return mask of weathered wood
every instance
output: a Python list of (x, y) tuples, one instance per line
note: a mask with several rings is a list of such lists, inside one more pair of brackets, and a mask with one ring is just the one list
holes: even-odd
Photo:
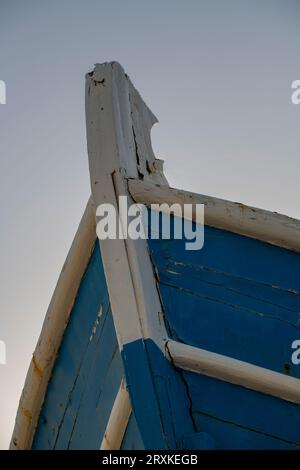
[[(118, 215), (118, 197), (126, 195), (130, 205), (131, 199), (127, 187), (127, 177), (141, 177), (155, 181), (158, 176), (161, 180), (161, 174), (157, 173), (154, 156), (151, 150), (150, 131), (155, 118), (142, 100), (119, 64), (115, 63), (96, 65), (95, 70), (86, 76), (86, 117), (90, 175), (93, 200), (96, 207), (105, 202), (113, 204)], [(120, 349), (127, 343), (143, 337), (151, 337), (163, 347), (163, 339), (167, 336), (160, 318), (162, 310), (155, 282), (152, 265), (147, 250), (146, 240), (101, 239), (100, 245)]]
[[(299, 374), (290, 367), (287, 349), (294, 332), (299, 331), (298, 312), (299, 281), (298, 261), (300, 222), (290, 218), (228, 201), (169, 188), (162, 170), (162, 162), (154, 157), (149, 131), (156, 120), (118, 63), (98, 65), (86, 78), (86, 108), (88, 147), (92, 195), (58, 282), (27, 377), (19, 408), (11, 448), (18, 449), (30, 448), (37, 423), (40, 416), (33, 447), (40, 448), (125, 448), (128, 424), (128, 442), (147, 448), (184, 448), (190, 441), (200, 445), (202, 430), (225, 449), (231, 445), (227, 437), (239, 445), (286, 449), (297, 445), (296, 418), (300, 401), (298, 379), (278, 372), (284, 367), (289, 374)], [(95, 211), (98, 205), (109, 202), (119, 211), (118, 197), (127, 195), (129, 204), (134, 201), (146, 204), (205, 204), (206, 243), (200, 253), (181, 253), (180, 240), (104, 240), (95, 245)], [(234, 406), (241, 396), (248, 399), (259, 412), (254, 415), (247, 407)], [(120, 378), (125, 374), (134, 414), (130, 416), (130, 401)], [(283, 338), (285, 343), (273, 357), (268, 351)], [(265, 406), (274, 416), (274, 426), (265, 422)], [(260, 336), (266, 339), (269, 328), (272, 335), (270, 342), (256, 344)], [(223, 402), (218, 395), (220, 388), (228, 394)], [(100, 303), (106, 313), (99, 322)], [(100, 283), (95, 266), (103, 273)], [(292, 422), (292, 431), (287, 430), (287, 421)], [(174, 259), (177, 248), (181, 255)], [(248, 347), (239, 347), (244, 340)], [(170, 339), (165, 327), (165, 318)]]
[(300, 221), (280, 214), (229, 201), (177, 189), (162, 185), (152, 183), (148, 181), (143, 181), (135, 179), (131, 179), (128, 183), (130, 194), (135, 201), (147, 205), (154, 204), (161, 204), (165, 203), (170, 204), (178, 203), (183, 207), (184, 204), (204, 204), (204, 209), (205, 225), (222, 229), (243, 235), (294, 251), (300, 252)]
[(118, 347), (109, 301), (106, 283), (98, 244), (96, 243), (79, 288), (52, 373), (41, 412), (32, 447), (34, 449), (96, 449), (100, 447), (114, 401), (118, 391), (121, 379), (124, 373)]
[(94, 209), (90, 198), (59, 278), (44, 321), (43, 326), (27, 375), (23, 391), (21, 396), (10, 446), (11, 449), (30, 449), (39, 414), (52, 370), (69, 317), (81, 280), (87, 265), (96, 239), (95, 229)]
[(122, 379), (119, 390), (114, 403), (106, 429), (101, 445), (101, 450), (119, 450), (121, 446), (123, 440), (130, 416), (132, 410), (128, 393), (124, 379)]
[[(212, 352), (288, 376), (300, 379), (300, 368), (292, 362), (292, 342), (299, 335), (300, 285), (299, 267), (300, 254), (231, 232), (205, 226), (205, 244), (202, 250), (189, 252), (185, 248), (185, 240), (152, 239), (148, 241), (151, 257), (155, 267), (169, 335), (172, 340)], [(189, 394), (192, 414), (197, 424), (197, 428), (214, 436), (217, 449), (272, 448), (294, 448), (299, 445), (298, 423), (300, 415), (299, 405), (276, 397), (204, 375), (180, 369)]]
[(188, 345), (171, 340), (166, 341), (166, 348), (174, 365), (182, 369), (201, 374), (231, 383), (235, 384), (289, 401), (293, 403), (300, 404), (300, 380), (296, 378), (287, 376), (255, 365)]
[[(145, 446), (163, 449), (175, 444), (178, 436), (182, 431), (182, 422), (188, 422), (191, 426), (191, 419), (186, 407), (182, 408), (179, 419), (172, 423), (167, 409), (161, 407), (157, 389), (162, 385), (153, 379), (149, 361), (150, 354), (145, 345), (145, 341), (150, 338), (159, 349), (162, 359), (159, 367), (163, 370), (165, 358), (162, 353), (167, 335), (163, 318), (163, 312), (146, 240), (119, 239), (121, 238), (100, 240), (100, 246), (116, 330), (125, 370), (127, 384), (134, 412)], [(128, 191), (127, 178), (138, 177), (155, 182), (165, 182), (160, 161), (155, 160), (151, 149), (150, 130), (154, 117), (133, 87), (121, 66), (117, 63), (96, 65), (94, 72), (86, 76), (86, 117), (89, 161), (92, 193), (95, 207), (107, 202), (113, 205), (119, 215), (118, 201), (120, 196), (128, 196), (128, 206), (133, 202)], [(143, 401), (145, 385), (147, 389), (147, 405)], [(167, 433), (163, 430), (168, 426), (172, 432)], [(137, 369), (139, 381), (136, 385)], [(171, 392), (168, 388), (167, 395)]]
[(143, 443), (139, 429), (137, 425), (136, 419), (133, 413), (131, 413), (129, 420), (124, 437), (122, 443), (121, 449), (119, 450), (142, 450), (145, 448)]

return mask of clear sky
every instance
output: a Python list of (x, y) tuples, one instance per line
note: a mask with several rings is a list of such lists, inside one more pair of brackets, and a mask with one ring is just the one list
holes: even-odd
[(162, 0), (0, 0), (0, 79), (5, 81), (7, 88), (7, 103), (0, 106), (0, 190), (1, 218), (0, 339), (7, 343), (7, 365), (0, 365), (0, 449), (8, 446), (19, 398), (27, 370), (54, 287), (90, 192), (86, 143), (84, 105), (84, 75), (93, 68), (93, 63), (116, 60), (121, 63), (160, 122), (153, 130), (153, 146), (157, 157), (166, 159), (165, 171), (171, 185), (276, 211), (300, 218), (299, 198), (300, 150), (300, 105), (291, 104), (291, 82), (300, 78), (300, 0)]

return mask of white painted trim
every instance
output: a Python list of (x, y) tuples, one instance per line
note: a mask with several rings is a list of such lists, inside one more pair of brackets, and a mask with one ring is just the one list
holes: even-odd
[[(60, 276), (45, 318), (42, 331), (29, 369), (20, 401), (10, 449), (26, 449), (30, 448), (54, 363), (82, 277), (87, 266), (96, 239), (94, 210), (100, 203), (111, 202), (118, 210), (118, 196), (123, 195), (131, 196), (135, 201), (146, 204), (160, 203), (197, 203), (205, 205), (205, 224), (238, 233), (295, 251), (300, 251), (300, 222), (284, 216), (224, 200), (169, 188), (162, 171), (162, 163), (154, 157), (151, 146), (150, 131), (156, 119), (147, 107), (118, 63), (96, 65), (95, 69), (86, 79), (86, 109), (89, 162), (93, 203), (89, 201)], [(162, 315), (163, 311), (157, 289), (152, 265), (145, 240), (103, 240), (100, 246), (120, 350), (125, 344), (140, 338), (151, 338), (164, 351), (166, 343), (172, 361), (176, 366), (231, 382), (300, 404), (299, 380), (249, 364), (168, 340)], [(105, 433), (110, 446), (117, 446), (120, 439), (117, 429), (120, 405), (125, 399), (124, 391), (120, 390)]]
[[(119, 196), (128, 196), (128, 204), (132, 203), (127, 186), (127, 178), (141, 176), (145, 179), (165, 182), (160, 161), (156, 161), (151, 148), (150, 131), (156, 119), (143, 101), (118, 63), (97, 64), (93, 72), (86, 75), (86, 116), (89, 162), (92, 194), (95, 206), (108, 202), (114, 205), (117, 215)], [(105, 239), (100, 241), (100, 247), (118, 341), (120, 350), (126, 344), (141, 338), (152, 338), (163, 351), (164, 340), (167, 336), (162, 318), (162, 310), (146, 240)]]
[[(149, 177), (154, 181), (167, 184), (162, 171), (162, 161), (155, 159), (146, 132), (150, 135), (151, 126), (156, 120), (126, 76), (121, 66), (115, 63), (96, 66), (94, 73), (87, 76), (87, 97), (91, 90), (101, 90), (102, 73), (107, 74), (106, 93), (100, 95), (105, 105), (105, 114), (101, 122), (97, 96), (87, 101), (87, 121), (88, 147), (90, 158), (90, 170), (92, 189), (99, 183), (94, 177), (99, 175), (102, 181), (109, 185), (103, 187), (102, 198), (94, 200), (114, 202), (119, 194), (128, 194), (125, 176), (138, 177), (136, 153), (140, 160), (139, 172), (145, 172), (145, 178)], [(89, 201), (56, 286), (27, 375), (21, 396), (10, 446), (11, 449), (30, 449), (51, 373), (78, 289), (96, 239), (95, 210), (92, 197)], [(161, 307), (145, 240), (134, 244), (121, 242), (116, 250), (115, 244), (103, 243), (101, 247), (102, 257), (107, 260), (105, 272), (112, 304), (120, 321), (116, 321), (119, 343), (123, 344), (132, 337), (141, 337), (143, 328), (145, 335), (159, 337), (160, 346), (163, 347), (162, 333), (164, 326), (161, 320)], [(139, 107), (143, 107), (143, 117), (135, 116), (138, 149), (135, 143), (132, 128), (130, 101)], [(133, 306), (133, 324), (120, 318), (120, 313), (127, 304), (127, 314)], [(93, 117), (96, 112), (96, 125), (92, 126), (88, 119)], [(121, 174), (111, 177), (117, 168)], [(130, 324), (132, 325), (131, 334), (127, 334)], [(119, 251), (121, 263), (115, 256)], [(149, 155), (143, 155), (145, 148)], [(124, 339), (121, 333), (124, 329)], [(129, 101), (129, 88), (131, 96)], [(122, 264), (122, 269), (117, 273)]]
[(171, 340), (168, 340), (165, 345), (167, 358), (177, 367), (189, 371), (201, 374), (234, 384), (288, 401), (293, 403), (300, 404), (300, 380), (296, 378), (279, 373), (248, 363), (215, 353)]
[(38, 419), (58, 350), (60, 346), (64, 331), (67, 324), (82, 277), (89, 261), (96, 238), (94, 211), (91, 198), (88, 203), (64, 265), (60, 275), (45, 318), (42, 329), (27, 375), (24, 387), (21, 396), (10, 446), (14, 450), (21, 450), (30, 449)]
[(124, 379), (122, 379), (119, 390), (116, 397), (109, 419), (103, 439), (101, 445), (100, 450), (119, 450), (121, 446), (132, 410), (128, 392), (126, 386)]
[(204, 215), (205, 225), (222, 229), (236, 233), (294, 251), (300, 252), (300, 221), (280, 214), (229, 201), (164, 186), (147, 181), (143, 181), (135, 179), (129, 179), (128, 184), (129, 190), (132, 197), (135, 202), (149, 205), (153, 203), (158, 204), (166, 203), (171, 204), (177, 203), (183, 206), (183, 204), (205, 204)]

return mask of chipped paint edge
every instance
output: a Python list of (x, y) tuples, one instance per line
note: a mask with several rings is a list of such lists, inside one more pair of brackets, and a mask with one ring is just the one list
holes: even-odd
[[(95, 207), (107, 201), (114, 205), (118, 217), (119, 210), (119, 196), (128, 196), (129, 205), (132, 201), (127, 186), (127, 179), (141, 177), (154, 181), (166, 183), (162, 170), (162, 162), (155, 159), (151, 146), (150, 130), (157, 120), (140, 96), (120, 64), (113, 62), (111, 63), (97, 64), (92, 72), (86, 75), (86, 119), (89, 165), (92, 195)], [(161, 320), (162, 307), (157, 288), (146, 240), (133, 240), (129, 239), (100, 240), (100, 247), (120, 352), (124, 345), (141, 338), (152, 338), (163, 351), (163, 342), (167, 335), (164, 324)]]
[[(124, 82), (125, 73), (119, 64), (114, 63), (96, 66), (94, 75), (87, 74), (87, 99), (93, 86), (100, 88), (103, 73), (114, 67), (111, 85), (115, 89), (106, 95), (106, 104), (110, 106), (111, 114), (105, 118), (111, 121), (106, 124), (110, 137), (100, 151), (97, 134), (99, 130), (97, 118), (99, 111), (95, 97), (87, 105), (87, 130), (90, 134), (89, 143), (90, 171), (93, 200), (98, 204), (104, 200), (116, 203), (117, 197), (122, 194), (130, 194), (135, 201), (147, 204), (154, 203), (196, 203), (205, 204), (205, 224), (254, 238), (295, 251), (300, 251), (300, 242), (299, 238), (300, 222), (290, 218), (269, 212), (232, 202), (179, 190), (167, 187), (161, 164), (159, 160), (151, 160), (152, 175), (143, 174), (143, 181), (136, 179), (138, 175), (134, 160), (130, 159), (134, 145), (131, 135), (132, 127), (130, 104), (124, 102), (132, 83)], [(109, 240), (100, 242), (100, 247), (111, 301), (120, 350), (125, 344), (140, 338), (152, 338), (174, 365), (201, 373), (199, 369), (199, 351), (195, 352), (192, 346), (179, 344), (175, 345), (173, 341), (168, 339), (162, 318), (163, 312), (147, 247), (146, 241), (119, 241), (117, 250), (115, 244)], [(46, 316), (38, 343), (31, 362), (20, 401), (10, 449), (30, 449), (53, 366), (81, 280), (89, 260), (96, 239), (94, 206), (90, 199), (60, 276)], [(126, 306), (124, 300), (128, 303), (128, 291), (123, 279), (128, 281), (132, 302)], [(109, 419), (108, 429), (116, 420), (113, 410)], [(120, 285), (116, 272), (120, 267), (123, 281)], [(230, 381), (242, 380), (231, 371)], [(131, 316), (124, 321), (124, 307)], [(91, 129), (91, 117), (95, 117), (95, 128)], [(138, 171), (144, 171), (147, 166), (143, 162)], [(133, 98), (143, 105), (138, 93)], [(149, 114), (149, 125), (155, 118)], [(107, 156), (104, 160), (98, 157), (103, 153)], [(116, 260), (116, 250), (122, 256)], [(275, 374), (286, 377), (265, 369), (267, 373)], [(258, 371), (257, 366), (246, 364)], [(218, 371), (218, 378), (222, 377), (222, 371)], [(120, 111), (120, 102), (123, 108), (124, 115)], [(125, 129), (126, 139), (121, 140)], [(187, 358), (187, 350), (192, 357)], [(146, 260), (147, 269), (143, 268)], [(225, 360), (234, 361), (224, 356)], [(117, 145), (110, 147), (111, 142)]]
[(94, 210), (91, 197), (88, 202), (60, 275), (47, 312), (39, 339), (31, 361), (18, 407), (15, 423), (10, 445), (10, 450), (25, 450), (31, 448), (32, 442), (54, 363), (63, 337), (80, 283), (89, 261), (96, 239)]
[(154, 184), (148, 181), (143, 181), (135, 179), (129, 179), (128, 184), (129, 190), (134, 202), (146, 204), (145, 205), (166, 203), (171, 205), (177, 203), (182, 206), (185, 204), (204, 204), (204, 209), (205, 225), (236, 233), (296, 252), (300, 252), (300, 221), (281, 214), (213, 197), (186, 191), (159, 184)]
[[(135, 89), (119, 63), (113, 63), (96, 64), (94, 71), (86, 75), (86, 120), (89, 166), (92, 195), (95, 207), (107, 202), (114, 206), (118, 218), (119, 212), (119, 196), (127, 196), (129, 205), (133, 202), (128, 191), (127, 178), (143, 178), (158, 183), (167, 184), (162, 171), (162, 162), (156, 159), (152, 151), (150, 134), (152, 126), (157, 120)], [(145, 340), (151, 338), (163, 352), (164, 342), (168, 337), (163, 319), (163, 310), (148, 249), (147, 241), (142, 239), (135, 240), (118, 238), (99, 240), (101, 254), (118, 342), (121, 355), (126, 346), (140, 339), (143, 345)], [(157, 394), (152, 390), (151, 405), (156, 418), (152, 424), (152, 433), (156, 434), (156, 441), (161, 448), (166, 448), (168, 438), (163, 431), (163, 417), (161, 413)], [(139, 408), (137, 421), (144, 442), (147, 432), (144, 413)], [(134, 396), (128, 377), (128, 369), (132, 370), (133, 365), (124, 353), (122, 357), (130, 396)], [(150, 377), (151, 372), (146, 349), (142, 348), (141, 354), (144, 360), (145, 372)], [(135, 414), (139, 405), (132, 400), (132, 407)]]

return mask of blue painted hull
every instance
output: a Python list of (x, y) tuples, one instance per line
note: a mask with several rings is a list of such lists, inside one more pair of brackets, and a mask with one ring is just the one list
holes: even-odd
[[(300, 406), (289, 402), (225, 382), (175, 368), (151, 339), (137, 340), (124, 346), (121, 355), (118, 347), (99, 247), (97, 242), (80, 287), (53, 371), (33, 442), (33, 449), (99, 449), (118, 390), (121, 379), (125, 375), (133, 412), (129, 418), (121, 449), (295, 449), (300, 446)], [(257, 365), (278, 372), (300, 378), (300, 367), (291, 363), (291, 343), (300, 337), (299, 327), (300, 297), (300, 255), (253, 239), (216, 229), (206, 227), (204, 248), (199, 251), (185, 251), (185, 240), (149, 240), (149, 247), (164, 311), (166, 326), (170, 337), (175, 340)]]

